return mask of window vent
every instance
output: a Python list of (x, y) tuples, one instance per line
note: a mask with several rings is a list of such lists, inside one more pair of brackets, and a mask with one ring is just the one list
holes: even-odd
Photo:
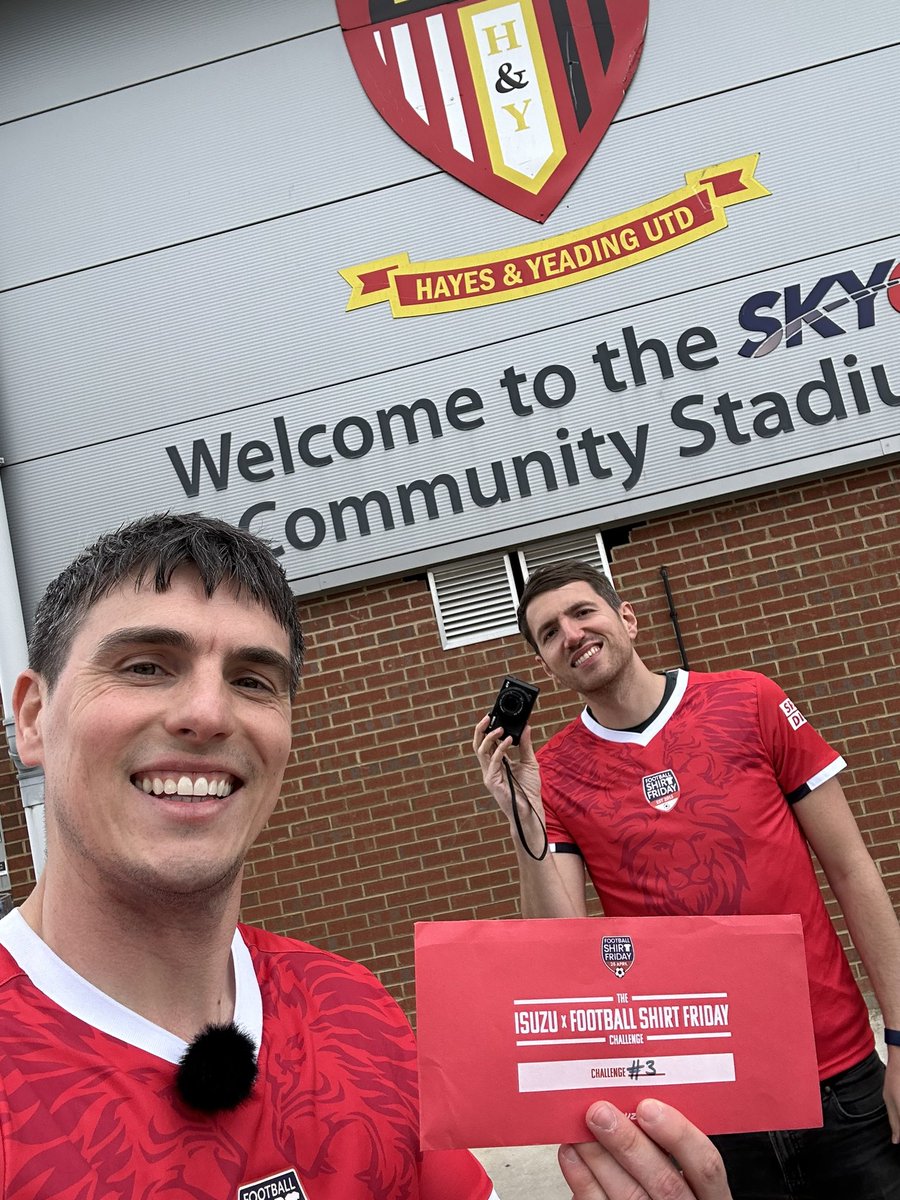
[(601, 534), (593, 531), (579, 531), (529, 544), (510, 554), (499, 552), (457, 561), (428, 571), (428, 578), (443, 648), (448, 649), (518, 633), (516, 611), (523, 583), (535, 569), (548, 563), (569, 559), (585, 560), (611, 578), (608, 559)]
[(574, 559), (588, 562), (611, 579), (609, 564), (601, 534), (590, 530), (586, 530), (547, 539), (524, 546), (517, 553), (523, 576), (525, 580), (538, 568), (549, 563)]
[(438, 620), (442, 646), (447, 649), (517, 633), (516, 608), (518, 603), (511, 565), (507, 554), (496, 553), (458, 561), (427, 572), (433, 603)]

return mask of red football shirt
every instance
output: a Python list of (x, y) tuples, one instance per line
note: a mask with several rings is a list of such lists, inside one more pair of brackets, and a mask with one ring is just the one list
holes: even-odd
[(259, 1075), (252, 1097), (235, 1111), (208, 1116), (185, 1107), (174, 1090), (175, 1067), (186, 1044), (104, 995), (66, 967), (14, 911), (0, 923), (0, 1192), (5, 1200), (302, 1200), (487, 1200), (495, 1193), (478, 1161), (465, 1151), (419, 1152), (416, 1048), (405, 1016), (366, 969), (321, 950), (249, 927), (240, 927), (231, 948), (237, 985), (235, 1020), (257, 1044)]
[(587, 711), (552, 738), (538, 753), (550, 843), (577, 845), (607, 915), (800, 914), (803, 923), (813, 1018), (821, 1078), (825, 1078), (860, 1062), (874, 1047), (867, 1010), (824, 905), (806, 840), (790, 806), (843, 769), (844, 760), (817, 734), (777, 684), (757, 673), (734, 671), (715, 674), (679, 673), (675, 689), (649, 726), (639, 733), (604, 728)]

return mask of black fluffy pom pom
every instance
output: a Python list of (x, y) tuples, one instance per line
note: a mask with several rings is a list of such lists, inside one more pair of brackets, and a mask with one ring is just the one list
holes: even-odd
[(176, 1087), (181, 1098), (191, 1107), (208, 1114), (236, 1108), (250, 1096), (257, 1074), (253, 1041), (233, 1023), (220, 1025), (207, 1025), (193, 1040), (180, 1060), (176, 1076)]

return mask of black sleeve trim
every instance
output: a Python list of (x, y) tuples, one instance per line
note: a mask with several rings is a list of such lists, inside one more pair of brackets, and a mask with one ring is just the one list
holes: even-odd
[(577, 845), (569, 843), (549, 843), (549, 849), (551, 853), (564, 853), (582, 855)]
[(811, 793), (812, 789), (805, 783), (785, 796), (786, 800), (789, 805), (793, 805), (800, 800)]

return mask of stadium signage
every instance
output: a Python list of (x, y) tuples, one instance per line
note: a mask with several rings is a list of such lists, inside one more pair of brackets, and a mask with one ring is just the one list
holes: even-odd
[(342, 0), (336, 2), (348, 52), (361, 83), (373, 105), (399, 136), (446, 172), (505, 207), (539, 222), (547, 218), (590, 158), (617, 112), (641, 55), (649, 0)]
[(500, 251), (490, 251), (448, 260), (414, 263), (403, 253), (339, 271), (351, 288), (348, 312), (387, 300), (394, 317), (418, 316), (485, 306), (552, 291), (619, 271), (689, 245), (727, 227), (727, 207), (771, 194), (753, 177), (759, 155), (752, 155), (685, 174), (685, 186), (643, 206), (562, 235)]

